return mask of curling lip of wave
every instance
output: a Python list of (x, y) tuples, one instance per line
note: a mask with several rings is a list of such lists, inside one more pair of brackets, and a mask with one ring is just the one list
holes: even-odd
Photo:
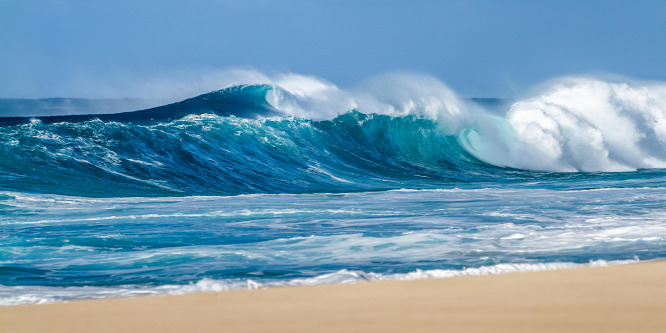
[(653, 83), (626, 83), (579, 77), (569, 77), (553, 82), (542, 92), (532, 97), (514, 102), (504, 117), (496, 117), (489, 121), (476, 124), (463, 132), (461, 141), (468, 151), (481, 160), (494, 165), (520, 169), (565, 172), (613, 172), (634, 171), (638, 169), (666, 168), (666, 85)]

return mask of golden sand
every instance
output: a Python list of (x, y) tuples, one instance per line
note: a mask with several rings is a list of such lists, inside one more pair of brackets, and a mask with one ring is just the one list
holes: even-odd
[(159, 296), (98, 300), (85, 300), (54, 304), (0, 307), (0, 332), (384, 332), (661, 332), (666, 332), (666, 261), (655, 261), (627, 265), (554, 271), (411, 281), (391, 281), (336, 285), (273, 288), (262, 290), (194, 294), (179, 296)]

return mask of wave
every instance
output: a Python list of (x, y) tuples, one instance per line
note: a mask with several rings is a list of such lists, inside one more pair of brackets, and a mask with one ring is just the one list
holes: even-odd
[(7, 190), (89, 196), (233, 195), (251, 193), (294, 193), (324, 191), (346, 191), (388, 189), (417, 186), (427, 178), (435, 184), (471, 181), (465, 169), (481, 171), (487, 167), (459, 147), (454, 136), (444, 134), (433, 121), (412, 116), (396, 118), (384, 115), (367, 115), (352, 111), (328, 121), (313, 121), (290, 117), (251, 119), (210, 114), (192, 114), (174, 121), (152, 124), (95, 120), (78, 123), (62, 122), (48, 125), (38, 119), (26, 124), (0, 128), (0, 167), (1, 187)]
[(431, 76), (404, 74), (385, 75), (367, 82), (357, 89), (343, 89), (320, 79), (292, 74), (263, 84), (233, 86), (168, 105), (145, 110), (111, 114), (0, 118), (0, 189), (85, 196), (234, 195), (248, 193), (295, 193), (325, 191), (357, 191), (411, 188), (449, 187), (469, 183), (479, 184), (517, 178), (533, 180), (531, 171), (570, 172), (624, 171), (666, 167), (666, 84), (607, 81), (592, 78), (574, 77), (556, 80), (531, 97), (514, 101), (494, 99), (462, 99), (442, 83)]

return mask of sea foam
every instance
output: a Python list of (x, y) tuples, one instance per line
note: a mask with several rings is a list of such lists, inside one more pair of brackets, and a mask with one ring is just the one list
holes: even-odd
[(650, 168), (662, 168), (666, 166), (666, 83), (638, 83), (605, 81), (598, 79), (572, 77), (558, 80), (552, 83), (543, 91), (532, 97), (517, 101), (511, 105), (504, 119), (495, 123), (500, 129), (493, 132), (503, 132), (502, 136), (487, 135), (482, 129), (474, 132), (470, 152), (479, 158), (491, 164), (523, 169), (572, 172), (581, 171), (589, 172), (598, 171), (614, 172)]
[(300, 278), (283, 281), (266, 282), (262, 283), (251, 280), (222, 280), (204, 279), (185, 285), (165, 285), (154, 287), (129, 286), (123, 287), (67, 287), (23, 286), (13, 287), (0, 285), (0, 306), (6, 306), (28, 304), (44, 304), (79, 299), (96, 299), (160, 295), (179, 295), (195, 293), (222, 292), (234, 290), (253, 290), (278, 287), (307, 286), (330, 284), (344, 284), (375, 281), (408, 280), (417, 280), (435, 278), (449, 278), (465, 276), (477, 276), (524, 272), (550, 271), (586, 267), (603, 267), (614, 265), (637, 263), (638, 259), (632, 260), (612, 261), (598, 260), (583, 264), (577, 263), (506, 264), (458, 270), (416, 270), (412, 272), (399, 274), (384, 274), (360, 271), (342, 270), (309, 278)]

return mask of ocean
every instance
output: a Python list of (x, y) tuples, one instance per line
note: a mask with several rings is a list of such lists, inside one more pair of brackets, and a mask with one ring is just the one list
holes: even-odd
[(575, 77), (560, 78), (518, 98), (461, 98), (436, 79), (422, 75), (390, 74), (356, 89), (343, 89), (323, 80), (291, 74), (269, 83), (240, 83), (174, 103), (133, 112), (96, 112), (94, 100), (80, 104), (92, 110), (76, 114), (40, 113), (35, 100), (13, 100), (10, 104), (24, 111), (30, 108), (30, 116), (3, 111), (0, 121), (0, 305), (42, 303), (74, 299), (184, 293), (298, 285), (457, 276), (614, 264), (666, 258), (666, 83)]

